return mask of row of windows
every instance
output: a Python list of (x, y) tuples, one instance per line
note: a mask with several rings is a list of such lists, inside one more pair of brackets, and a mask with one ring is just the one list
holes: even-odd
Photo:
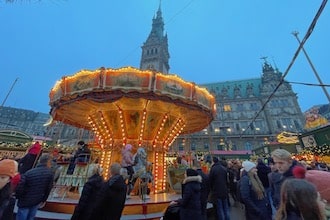
[(238, 111), (244, 111), (249, 110), (256, 111), (260, 109), (261, 107), (258, 103), (252, 102), (254, 103), (240, 103), (233, 105), (228, 104), (224, 104), (222, 108), (220, 104), (218, 104), (219, 109), (225, 111), (223, 112)]
[[(252, 150), (254, 147), (250, 142), (246, 142), (242, 145), (244, 146), (239, 147), (234, 143), (232, 143), (231, 150), (240, 150), (238, 149), (245, 150)], [(207, 150), (207, 152), (211, 148), (209, 143), (203, 143), (203, 145), (201, 146), (197, 146), (196, 144), (192, 144), (189, 146), (192, 151), (198, 150), (199, 149), (200, 151), (202, 146), (203, 148), (203, 150)], [(219, 150), (228, 150), (228, 144), (221, 143), (220, 145), (220, 143), (216, 145), (216, 149)], [(179, 144), (178, 149), (180, 151), (184, 151), (185, 149), (185, 145), (181, 144)], [(213, 149), (213, 146), (212, 147)]]
[(151, 55), (156, 54), (158, 53), (158, 49), (156, 48), (151, 48), (153, 49), (149, 49), (145, 52), (147, 52), (147, 55)]
[[(228, 104), (224, 104), (222, 107), (221, 104), (217, 104), (218, 108), (218, 109), (222, 110), (226, 112), (235, 111), (243, 111), (250, 110), (255, 111), (260, 109), (261, 107), (262, 106), (255, 102), (251, 102), (253, 103), (246, 103)], [(279, 100), (274, 100), (270, 101), (269, 106), (270, 107), (286, 107), (291, 106), (289, 101), (286, 99), (281, 99)]]
[(269, 102), (269, 106), (272, 107), (286, 107), (291, 106), (289, 101), (286, 99), (281, 99), (279, 100), (272, 100)]
[[(226, 123), (226, 126), (222, 126), (215, 124), (213, 124), (211, 131), (213, 133), (226, 134), (228, 135), (241, 133), (242, 131), (246, 131), (250, 133), (253, 131), (255, 133), (266, 133), (270, 131), (267, 128), (266, 122), (261, 120), (260, 120), (252, 122), (251, 125), (249, 121), (244, 121), (237, 123)], [(298, 132), (302, 131), (302, 127), (296, 119), (287, 118), (283, 118), (275, 121), (277, 129), (282, 130), (297, 132)], [(204, 133), (206, 132), (208, 131), (204, 131)]]

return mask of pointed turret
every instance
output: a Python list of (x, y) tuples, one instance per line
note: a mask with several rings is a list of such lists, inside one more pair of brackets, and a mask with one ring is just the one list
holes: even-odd
[(164, 24), (162, 16), (161, 5), (160, 3), (158, 10), (156, 14), (152, 20), (152, 28), (150, 33), (146, 41), (142, 47), (142, 54), (140, 64), (140, 69), (144, 70), (149, 69), (167, 74), (169, 71), (169, 62), (168, 41), (167, 34), (164, 34)]
[(278, 68), (274, 69), (271, 64), (267, 62), (267, 57), (260, 58), (264, 60), (264, 62), (262, 66), (262, 70), (263, 76), (262, 74), (262, 79), (264, 82), (269, 81), (279, 81), (281, 79), (282, 73), (277, 70), (277, 69)]

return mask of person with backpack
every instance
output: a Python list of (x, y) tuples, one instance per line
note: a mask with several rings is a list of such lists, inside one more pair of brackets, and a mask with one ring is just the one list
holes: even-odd
[(243, 172), (240, 182), (239, 180), (241, 198), (245, 206), (245, 214), (247, 220), (261, 220), (272, 219), (271, 214), (271, 209), (267, 195), (263, 186), (257, 174), (256, 164), (250, 161), (244, 161), (242, 164), (243, 168)]

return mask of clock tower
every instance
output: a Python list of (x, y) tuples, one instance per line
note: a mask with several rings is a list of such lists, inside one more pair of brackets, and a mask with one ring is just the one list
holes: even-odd
[(152, 28), (150, 33), (147, 39), (144, 43), (142, 47), (142, 54), (140, 64), (140, 69), (143, 70), (148, 70), (146, 69), (152, 70), (166, 74), (168, 74), (169, 70), (169, 58), (170, 56), (168, 50), (168, 41), (167, 34), (164, 35), (164, 24), (162, 16), (161, 8), (160, 5), (156, 15), (152, 20)]

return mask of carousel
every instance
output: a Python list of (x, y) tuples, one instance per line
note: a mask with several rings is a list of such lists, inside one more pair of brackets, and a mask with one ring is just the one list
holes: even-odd
[[(103, 170), (103, 176), (107, 180), (110, 164), (121, 161), (121, 151), (127, 143), (133, 146), (133, 152), (143, 149), (151, 166), (146, 169), (152, 172), (153, 182), (151, 193), (156, 199), (147, 201), (147, 206), (161, 202), (157, 198), (163, 197), (167, 190), (167, 165), (165, 156), (171, 145), (179, 135), (197, 132), (205, 128), (212, 121), (215, 114), (215, 99), (206, 89), (202, 88), (191, 82), (187, 82), (175, 75), (156, 72), (148, 70), (141, 70), (131, 67), (125, 67), (119, 69), (101, 68), (93, 71), (83, 70), (71, 76), (63, 76), (50, 91), (50, 113), (54, 121), (59, 121), (72, 126), (92, 131), (94, 135), (94, 141), (100, 149), (99, 162)], [(129, 206), (135, 204), (127, 204), (122, 215), (129, 214), (135, 212), (127, 210)], [(141, 212), (145, 214), (149, 212), (144, 201), (144, 207)], [(59, 181), (64, 181), (66, 176), (62, 175)], [(49, 201), (47, 206), (51, 209), (50, 204), (55, 201)], [(83, 186), (84, 181), (80, 181), (80, 186)], [(169, 201), (161, 201), (167, 205)]]

